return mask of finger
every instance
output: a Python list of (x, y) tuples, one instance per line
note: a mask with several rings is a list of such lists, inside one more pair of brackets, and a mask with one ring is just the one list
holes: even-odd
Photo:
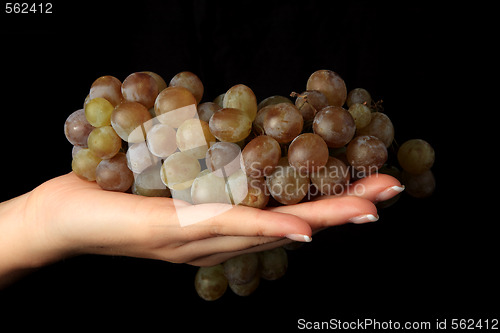
[(291, 240), (285, 238), (281, 238), (274, 241), (258, 245), (242, 250), (231, 252), (225, 252), (212, 254), (204, 257), (199, 257), (188, 262), (187, 263), (191, 265), (198, 266), (210, 266), (225, 262), (229, 259), (242, 254), (249, 253), (259, 252), (276, 248), (287, 244), (291, 242)]
[[(219, 253), (229, 253), (247, 250), (257, 247), (264, 244), (275, 242), (285, 238), (275, 237), (236, 236), (218, 236), (190, 242), (176, 248), (174, 255), (180, 262), (190, 262), (199, 258), (207, 257)], [(172, 255), (167, 250), (165, 255)], [(161, 255), (161, 250), (157, 252)]]
[(374, 221), (378, 220), (377, 210), (374, 204), (370, 201), (363, 198), (352, 196), (341, 196), (339, 197), (330, 197), (327, 199), (301, 203), (294, 205), (284, 206), (269, 208), (270, 211), (295, 215), (307, 221), (313, 230), (342, 224), (349, 222), (360, 223)]
[(349, 188), (344, 192), (343, 196), (355, 196), (369, 200), (373, 202), (378, 202), (387, 200), (402, 192), (405, 189), (397, 179), (389, 175), (377, 173), (361, 179), (349, 185)]
[[(234, 206), (214, 204), (202, 204), (179, 209), (179, 216), (183, 217), (187, 215), (186, 212), (195, 216), (202, 216), (206, 218), (183, 228), (188, 240), (195, 240), (224, 235), (225, 236), (255, 236), (278, 237), (288, 237), (294, 239), (298, 237), (307, 240), (311, 236), (312, 230), (308, 223), (301, 217), (289, 214), (258, 209), (242, 206)], [(221, 208), (221, 214), (214, 214)], [(179, 219), (179, 223), (183, 222)]]

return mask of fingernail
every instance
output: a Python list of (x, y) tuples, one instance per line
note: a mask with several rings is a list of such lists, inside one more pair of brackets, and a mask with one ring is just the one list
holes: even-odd
[(378, 220), (379, 218), (377, 214), (377, 216), (370, 214), (364, 214), (366, 215), (362, 215), (355, 217), (351, 218), (349, 221), (353, 223), (358, 224), (370, 222), (374, 222)]
[(306, 235), (298, 234), (286, 234), (285, 237), (294, 241), (305, 242), (311, 242), (312, 240), (312, 238)]
[(405, 189), (404, 185), (400, 186), (393, 186), (386, 189), (377, 195), (375, 199), (376, 202), (384, 201), (389, 199), (400, 193)]

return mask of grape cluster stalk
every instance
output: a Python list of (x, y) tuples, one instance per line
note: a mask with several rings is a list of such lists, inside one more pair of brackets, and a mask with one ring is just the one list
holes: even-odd
[[(82, 108), (71, 113), (64, 124), (65, 137), (72, 145), (72, 171), (85, 181), (96, 181), (102, 189), (153, 197), (169, 197), (193, 204), (216, 203), (247, 206), (262, 209), (268, 206), (291, 205), (310, 200), (320, 195), (340, 195), (354, 181), (372, 174), (387, 173), (401, 180), (410, 195), (419, 198), (429, 197), (435, 189), (435, 179), (431, 170), (435, 157), (434, 148), (423, 139), (411, 139), (394, 149), (394, 127), (389, 117), (365, 88), (354, 88), (348, 92), (345, 82), (339, 74), (330, 70), (318, 70), (310, 75), (301, 94), (293, 92), (289, 96), (272, 95), (259, 101), (251, 88), (243, 84), (234, 85), (211, 101), (203, 101), (204, 85), (196, 74), (186, 71), (178, 73), (167, 83), (159, 74), (149, 71), (131, 73), (121, 82), (118, 78), (108, 75), (100, 77), (92, 83)], [(215, 266), (200, 268), (195, 277), (195, 288), (201, 299), (212, 300), (220, 298), (228, 288), (238, 295), (247, 296), (256, 290), (261, 280), (276, 280), (286, 273), (288, 258), (284, 246), (273, 250), (241, 255)], [(399, 195), (387, 202), (378, 203), (380, 207), (392, 205)], [(389, 163), (391, 152), (396, 151), (397, 163)]]

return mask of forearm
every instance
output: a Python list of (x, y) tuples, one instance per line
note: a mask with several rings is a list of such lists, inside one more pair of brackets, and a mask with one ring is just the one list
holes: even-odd
[(46, 264), (50, 261), (47, 255), (48, 251), (42, 247), (40, 240), (36, 238), (37, 231), (33, 229), (31, 224), (25, 222), (25, 217), (28, 199), (30, 194), (28, 193), (0, 204), (0, 288), (4, 287), (21, 276), (33, 270)]

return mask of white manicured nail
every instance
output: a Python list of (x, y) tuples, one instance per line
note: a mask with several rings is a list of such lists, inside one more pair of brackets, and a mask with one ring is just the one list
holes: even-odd
[(351, 218), (349, 221), (353, 223), (358, 224), (370, 222), (374, 222), (378, 220), (379, 218), (380, 217), (370, 214), (364, 214), (366, 215), (362, 215), (355, 217)]
[(312, 240), (312, 238), (306, 235), (298, 234), (286, 234), (285, 237), (294, 241), (305, 242), (311, 242)]

